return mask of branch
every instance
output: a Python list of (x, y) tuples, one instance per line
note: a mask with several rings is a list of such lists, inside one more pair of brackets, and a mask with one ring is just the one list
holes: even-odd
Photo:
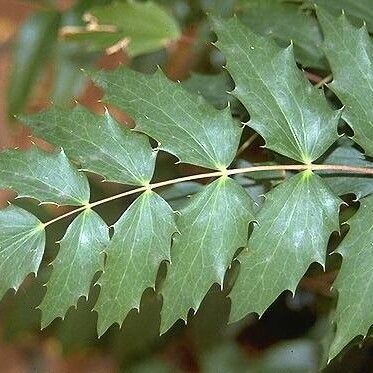
[(373, 167), (369, 168), (361, 167), (356, 167), (345, 165), (327, 165), (312, 164), (308, 165), (277, 165), (255, 166), (250, 167), (233, 169), (193, 175), (178, 178), (150, 184), (108, 197), (85, 205), (70, 211), (51, 220), (43, 224), (46, 227), (56, 222), (74, 214), (97, 206), (123, 197), (138, 193), (188, 181), (225, 176), (247, 173), (263, 171), (288, 170), (299, 171), (309, 170), (312, 171), (329, 171), (343, 173), (348, 173), (369, 175), (373, 175)]

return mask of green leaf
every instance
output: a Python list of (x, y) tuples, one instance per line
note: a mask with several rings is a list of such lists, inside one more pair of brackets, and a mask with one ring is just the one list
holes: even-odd
[(272, 37), (282, 46), (289, 45), (291, 39), (294, 43), (294, 51), (296, 59), (304, 66), (325, 69), (328, 67), (326, 59), (320, 46), (322, 42), (322, 34), (316, 19), (302, 11), (298, 4), (293, 3), (269, 0), (251, 0), (245, 1), (239, 16), (240, 20), (254, 31), (264, 36)]
[(144, 193), (131, 205), (114, 226), (114, 235), (106, 250), (107, 258), (104, 272), (97, 283), (102, 287), (95, 309), (98, 313), (98, 334), (101, 335), (114, 323), (121, 325), (130, 310), (134, 308), (139, 309), (142, 294), (147, 287), (154, 287), (158, 268), (162, 261), (170, 259), (171, 236), (177, 230), (174, 220), (172, 209), (163, 199), (153, 192), (149, 191)]
[(348, 222), (350, 229), (347, 235), (337, 250), (342, 256), (343, 260), (341, 268), (337, 278), (333, 286), (338, 292), (338, 300), (335, 317), (337, 328), (336, 334), (329, 351), (329, 359), (333, 358), (341, 351), (344, 346), (356, 336), (361, 335), (366, 336), (369, 328), (373, 323), (373, 273), (372, 269), (373, 263), (373, 195), (360, 200), (360, 208), (352, 218)]
[(85, 42), (90, 50), (101, 50), (112, 46), (126, 39), (128, 44), (126, 49), (131, 57), (152, 52), (167, 46), (173, 40), (179, 37), (180, 33), (179, 27), (174, 19), (160, 6), (150, 1), (144, 2), (128, 1), (126, 2), (115, 2), (106, 6), (93, 8), (89, 10), (89, 14), (93, 17), (94, 23), (93, 27), (87, 27), (87, 30), (67, 35), (67, 40)]
[[(286, 178), (286, 170), (267, 170), (265, 171), (257, 171), (239, 175), (243, 178), (249, 179), (255, 181), (265, 181), (282, 180)], [(260, 162), (252, 163), (246, 160), (241, 159), (237, 161), (237, 168), (260, 167), (273, 166), (278, 165), (278, 163), (272, 162)]]
[(221, 110), (225, 108), (229, 105), (230, 110), (233, 116), (239, 118), (247, 113), (246, 111), (238, 100), (228, 92), (233, 90), (235, 86), (233, 81), (229, 74), (225, 71), (218, 74), (208, 74), (192, 73), (190, 78), (181, 82), (183, 87), (193, 93), (197, 93), (203, 96), (206, 100), (208, 102), (218, 109)]
[(170, 186), (163, 190), (159, 192), (159, 195), (167, 201), (174, 210), (179, 210), (188, 203), (189, 197), (201, 191), (205, 186), (201, 184), (196, 182), (190, 181), (179, 183)]
[(237, 0), (201, 0), (199, 1), (201, 9), (204, 13), (216, 15), (223, 17), (231, 17), (234, 13), (235, 7), (237, 4)]
[[(82, 68), (88, 68), (94, 61), (98, 57), (96, 53), (88, 53), (83, 49), (81, 45), (77, 45), (73, 43), (67, 43), (61, 42), (57, 44), (53, 64), (55, 73), (53, 89), (51, 93), (51, 99), (54, 104), (64, 106), (72, 103), (73, 99), (78, 96), (82, 92), (86, 82), (86, 76), (81, 72)], [(82, 18), (85, 9), (89, 4), (80, 1), (71, 8), (62, 13), (60, 25), (60, 29), (67, 26), (81, 26), (85, 24)]]
[(113, 181), (131, 185), (143, 185), (149, 183), (153, 175), (155, 163), (156, 153), (152, 150), (148, 138), (142, 134), (137, 133), (121, 125), (112, 118), (108, 112), (100, 116), (92, 113), (83, 107), (78, 105), (72, 110), (53, 107), (46, 111), (30, 116), (25, 116), (21, 118), (32, 129), (34, 134), (43, 138), (50, 143), (64, 148), (68, 156), (78, 161), (83, 169), (102, 175), (109, 181)]
[(83, 205), (89, 202), (90, 192), (88, 181), (85, 175), (77, 170), (70, 162), (62, 149), (58, 152), (48, 153), (34, 147), (27, 151), (13, 150), (7, 150), (0, 153), (0, 188), (11, 189), (18, 193), (18, 197), (27, 197), (34, 198), (44, 203), (54, 203), (62, 205)]
[(76, 306), (79, 298), (82, 296), (88, 298), (91, 282), (95, 273), (103, 269), (104, 259), (103, 252), (109, 242), (109, 235), (108, 228), (104, 221), (94, 211), (87, 209), (78, 216), (70, 225), (60, 243), (60, 249), (56, 259), (52, 262), (53, 270), (50, 278), (46, 285), (47, 291), (43, 300), (39, 307), (42, 312), (42, 326), (43, 328), (50, 324), (55, 318), (59, 317), (63, 318), (70, 306)]
[(372, 68), (373, 60), (373, 45), (367, 32), (365, 27), (357, 29), (351, 25), (343, 14), (339, 18), (334, 17), (322, 9), (317, 9), (318, 18), (321, 24), (325, 39), (324, 49), (331, 66), (334, 80), (329, 86), (340, 99), (345, 106), (342, 116), (345, 121), (351, 126), (354, 131), (354, 140), (363, 147), (367, 155), (373, 156), (373, 72)]
[(43, 11), (35, 14), (29, 19), (26, 22), (22, 27), (16, 41), (8, 90), (8, 113), (12, 115), (16, 114), (22, 110), (28, 98), (42, 68), (45, 64), (51, 52), (52, 47), (56, 41), (60, 17), (58, 12), (54, 11)]
[(339, 207), (342, 201), (334, 195), (318, 175), (306, 171), (292, 177), (269, 192), (266, 196), (266, 200), (256, 219), (257, 223), (248, 242), (248, 250), (243, 251), (238, 258), (241, 264), (239, 274), (230, 296), (232, 300), (231, 321), (241, 320), (248, 313), (255, 312), (261, 315), (272, 302), (285, 290), (289, 290), (294, 293), (299, 281), (312, 262), (317, 262), (324, 266), (327, 244), (332, 231), (339, 231)]
[(45, 244), (45, 232), (42, 224), (34, 215), (16, 206), (12, 205), (4, 209), (0, 210), (0, 271), (0, 298), (2, 298), (8, 289), (12, 288), (17, 291), (22, 282), (29, 273), (33, 273), (36, 275), (38, 269), (43, 255)]
[(133, 117), (136, 122), (136, 130), (143, 132), (154, 138), (160, 143), (159, 148), (177, 156), (181, 161), (213, 169), (222, 169), (228, 166), (234, 158), (240, 139), (242, 129), (232, 118), (228, 107), (221, 111), (216, 109), (205, 102), (200, 96), (190, 93), (182, 88), (180, 84), (169, 81), (159, 69), (154, 75), (146, 75), (124, 68), (120, 68), (114, 71), (100, 71), (92, 73), (92, 78), (97, 85), (104, 89), (105, 93), (104, 100), (120, 108)]
[(295, 64), (292, 45), (285, 49), (278, 47), (273, 40), (267, 39), (254, 33), (235, 18), (227, 21), (214, 18), (213, 24), (218, 36), (217, 46), (221, 49), (227, 60), (227, 68), (236, 83), (236, 87), (233, 93), (244, 105), (249, 111), (251, 119), (248, 125), (258, 132), (266, 141), (266, 147), (301, 162), (309, 163), (320, 157), (338, 138), (337, 129), (340, 112), (331, 110), (322, 92), (311, 85)]
[[(286, 171), (273, 170), (275, 171), (263, 171), (251, 172), (247, 174), (239, 174), (235, 176), (235, 180), (236, 180), (243, 186), (250, 196), (255, 202), (257, 211), (261, 207), (264, 201), (263, 197), (267, 191), (271, 189), (275, 184), (284, 180), (287, 176)], [(270, 162), (252, 163), (241, 159), (237, 161), (237, 167), (242, 168), (271, 165), (275, 165), (277, 163)]]
[(228, 92), (234, 89), (234, 84), (231, 78), (227, 73), (223, 73), (211, 75), (201, 74), (197, 73), (193, 73), (190, 78), (182, 82), (183, 87), (191, 92), (200, 94), (210, 103), (219, 109), (224, 109), (230, 101), (235, 100)]
[(189, 308), (198, 309), (204, 296), (214, 283), (222, 285), (226, 270), (230, 265), (236, 250), (246, 245), (247, 241), (249, 223), (254, 220), (253, 213), (253, 202), (243, 188), (235, 181), (225, 176), (206, 186), (203, 191), (191, 197), (189, 204), (182, 210), (177, 222), (180, 234), (174, 238), (172, 249), (171, 262), (169, 266), (168, 273), (161, 292), (163, 296), (163, 307), (161, 313), (161, 333), (166, 331), (180, 318), (186, 321)]
[(341, 12), (345, 12), (354, 25), (358, 26), (362, 26), (362, 20), (365, 21), (370, 32), (373, 32), (373, 9), (371, 0), (314, 0), (310, 0), (311, 4), (316, 4), (323, 8), (328, 10), (332, 14), (337, 16), (341, 14)]
[[(354, 193), (358, 199), (373, 193), (373, 181), (371, 175), (345, 174), (337, 172), (323, 172), (322, 175), (324, 180), (336, 194), (341, 195), (350, 193)], [(361, 167), (373, 167), (373, 163), (366, 159), (361, 152), (352, 146), (352, 142), (348, 141), (345, 141), (326, 157), (323, 163), (328, 164), (332, 164), (347, 165)]]
[(56, 52), (56, 58), (54, 65), (56, 69), (55, 74), (53, 91), (51, 94), (51, 99), (53, 103), (57, 105), (66, 106), (74, 101), (72, 100), (79, 96), (83, 91), (87, 80), (81, 70), (82, 68), (86, 68), (92, 64), (93, 57), (83, 53), (81, 49), (74, 51), (72, 47), (70, 51), (66, 46), (59, 45), (59, 46)]

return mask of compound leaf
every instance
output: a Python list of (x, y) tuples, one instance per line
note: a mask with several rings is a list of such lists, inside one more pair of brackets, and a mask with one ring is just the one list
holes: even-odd
[(98, 281), (101, 289), (95, 309), (98, 313), (98, 334), (102, 335), (113, 322), (121, 325), (129, 311), (134, 308), (139, 309), (142, 294), (147, 287), (154, 287), (158, 269), (161, 262), (170, 258), (171, 235), (177, 231), (172, 209), (162, 198), (153, 192), (149, 191), (144, 193), (131, 205), (114, 226), (114, 235), (106, 250), (107, 258), (104, 272)]
[(17, 291), (22, 282), (29, 273), (37, 273), (43, 255), (45, 244), (45, 233), (43, 225), (35, 216), (23, 209), (14, 205), (11, 205), (0, 211), (0, 298), (2, 298), (8, 289), (12, 288)]
[(373, 323), (373, 273), (372, 269), (373, 263), (373, 196), (369, 196), (361, 200), (359, 209), (353, 217), (349, 220), (350, 230), (336, 252), (341, 254), (343, 258), (341, 269), (333, 286), (338, 292), (338, 300), (335, 317), (337, 325), (337, 330), (329, 352), (329, 358), (332, 359), (341, 351), (344, 346), (356, 336), (361, 335), (366, 336), (369, 328)]
[(235, 18), (224, 20), (213, 18), (213, 25), (218, 37), (217, 45), (224, 54), (227, 60), (227, 68), (236, 83), (236, 87), (233, 93), (244, 105), (250, 113), (251, 119), (248, 125), (258, 132), (266, 141), (266, 147), (303, 163), (309, 163), (320, 157), (338, 138), (337, 126), (340, 115), (340, 111), (333, 111), (329, 106), (322, 92), (311, 85), (295, 64), (292, 45), (285, 49), (280, 48), (274, 41), (255, 34)]
[(180, 233), (174, 239), (171, 254), (171, 262), (165, 282), (161, 292), (163, 296), (163, 307), (161, 313), (161, 332), (165, 332), (180, 318), (186, 320), (189, 309), (197, 310), (208, 289), (215, 283), (222, 285), (226, 269), (230, 266), (231, 261), (237, 249), (246, 245), (247, 241), (249, 223), (254, 220), (253, 213), (253, 202), (243, 188), (235, 181), (229, 178), (223, 177), (209, 185), (202, 191), (193, 196), (187, 206), (182, 210), (177, 222)]
[(103, 176), (109, 181), (113, 181), (131, 185), (143, 185), (150, 182), (154, 171), (156, 153), (152, 149), (148, 139), (145, 135), (137, 133), (121, 125), (107, 112), (102, 116), (97, 115), (78, 105), (72, 110), (53, 107), (46, 111), (33, 115), (21, 117), (23, 121), (32, 129), (34, 134), (43, 138), (50, 143), (58, 146), (62, 146), (68, 156), (78, 161), (83, 169)]
[(34, 147), (26, 151), (14, 150), (7, 150), (0, 153), (0, 188), (11, 189), (18, 193), (18, 197), (29, 197), (34, 198), (44, 203), (54, 203), (62, 205), (83, 205), (89, 202), (90, 192), (88, 181), (85, 175), (77, 170), (70, 162), (62, 149), (58, 152), (48, 153)]
[(133, 117), (136, 122), (136, 130), (143, 132), (154, 138), (160, 143), (159, 148), (175, 155), (183, 162), (190, 163), (212, 169), (221, 169), (226, 167), (232, 162), (238, 147), (242, 129), (231, 117), (229, 109), (217, 110), (206, 102), (202, 97), (187, 91), (179, 84), (168, 80), (160, 70), (151, 75), (142, 74), (125, 68), (119, 68), (114, 71), (100, 71), (92, 73), (92, 78), (98, 86), (105, 90), (105, 101), (115, 105)]
[(349, 23), (344, 14), (337, 18), (327, 12), (319, 8), (317, 10), (318, 18), (321, 24), (325, 39), (324, 48), (327, 57), (330, 63), (333, 74), (333, 81), (329, 86), (340, 99), (345, 106), (342, 114), (343, 118), (354, 130), (354, 140), (363, 147), (367, 155), (373, 156), (373, 71), (372, 67), (373, 61), (373, 45), (364, 25), (361, 29), (357, 29)]
[(230, 296), (232, 303), (231, 320), (235, 321), (240, 319), (250, 312), (255, 312), (261, 315), (272, 302), (285, 290), (295, 291), (297, 285), (311, 263), (316, 262), (324, 265), (328, 240), (332, 232), (339, 230), (339, 206), (342, 201), (334, 195), (318, 175), (306, 171), (292, 177), (278, 186), (267, 194), (265, 202), (257, 217), (257, 222), (248, 243), (248, 250), (244, 250), (238, 257), (241, 264), (238, 277)]
[(103, 253), (109, 242), (109, 236), (108, 227), (98, 214), (88, 208), (78, 216), (70, 225), (60, 243), (60, 249), (56, 259), (52, 262), (53, 268), (50, 278), (46, 285), (47, 291), (43, 300), (39, 307), (42, 311), (42, 327), (45, 327), (58, 317), (63, 317), (71, 305), (77, 305), (78, 299), (82, 296), (88, 297), (91, 282), (96, 272), (103, 269), (104, 260)]
[[(43, 327), (67, 312), (83, 296), (87, 297), (95, 274), (102, 269), (98, 299), (94, 308), (98, 314), (97, 330), (100, 336), (114, 323), (121, 324), (131, 310), (138, 309), (145, 290), (155, 286), (158, 271), (162, 261), (169, 261), (167, 277), (159, 289), (164, 301), (161, 316), (161, 332), (165, 332), (179, 319), (187, 320), (189, 310), (197, 311), (204, 297), (214, 284), (222, 285), (227, 270), (236, 254), (240, 263), (237, 280), (230, 294), (232, 302), (231, 320), (236, 321), (252, 311), (261, 314), (285, 290), (294, 292), (300, 280), (311, 264), (317, 262), (324, 266), (327, 245), (331, 234), (339, 229), (339, 207), (342, 202), (336, 195), (354, 192), (361, 201), (361, 207), (350, 221), (350, 229), (339, 250), (343, 257), (342, 268), (335, 284), (339, 297), (336, 314), (337, 332), (329, 353), (332, 359), (354, 336), (366, 334), (373, 321), (372, 306), (373, 194), (372, 184), (368, 176), (319, 171), (323, 178), (308, 170), (294, 176), (276, 169), (271, 172), (251, 172), (249, 182), (240, 170), (225, 171), (235, 158), (243, 129), (232, 117), (232, 113), (247, 116), (242, 104), (248, 109), (251, 118), (248, 124), (264, 138), (267, 147), (298, 162), (310, 164), (324, 155), (319, 162), (327, 164), (373, 167), (368, 157), (373, 155), (373, 74), (371, 70), (373, 47), (365, 29), (354, 29), (343, 16), (337, 19), (321, 9), (317, 12), (326, 37), (325, 50), (334, 74), (331, 87), (345, 105), (343, 116), (355, 131), (355, 141), (366, 151), (366, 158), (348, 142), (339, 142), (331, 153), (326, 151), (338, 138), (337, 127), (342, 111), (334, 111), (326, 100), (323, 91), (312, 86), (295, 63), (292, 44), (284, 49), (280, 48), (295, 34), (294, 46), (298, 61), (320, 68), (325, 66), (323, 55), (317, 47), (322, 37), (314, 16), (299, 13), (300, 5), (275, 1), (241, 0), (246, 8), (242, 16), (258, 33), (274, 36), (272, 40), (256, 34), (235, 18), (228, 21), (211, 17), (218, 36), (218, 46), (227, 58), (228, 73), (212, 76), (196, 75), (183, 84), (172, 82), (159, 70), (153, 75), (142, 74), (123, 67), (113, 71), (99, 71), (88, 73), (105, 92), (105, 100), (132, 116), (136, 123), (135, 132), (122, 126), (107, 112), (100, 117), (79, 106), (72, 110), (52, 108), (38, 114), (21, 117), (36, 134), (63, 150), (49, 154), (35, 147), (27, 151), (8, 150), (0, 153), (0, 188), (12, 189), (21, 197), (32, 197), (42, 202), (82, 206), (78, 211), (85, 209), (70, 225), (60, 243), (60, 250), (54, 261), (45, 297), (40, 305)], [(152, 3), (126, 1), (118, 3), (109, 1), (108, 7), (94, 8), (85, 17), (89, 26), (71, 24), (61, 30), (61, 36), (72, 40), (93, 42), (94, 49), (106, 48), (109, 53), (125, 47), (132, 56), (160, 48), (179, 35), (179, 28), (169, 16)], [(17, 289), (30, 272), (36, 273), (41, 262), (45, 243), (45, 226), (36, 217), (15, 205), (0, 211), (0, 297), (11, 288)], [(98, 201), (95, 206), (145, 189), (115, 224), (113, 237), (110, 241), (107, 224), (89, 207), (90, 192), (87, 177), (72, 165), (64, 152), (83, 169), (103, 176), (106, 180), (142, 187)], [(178, 157), (181, 162), (221, 171), (219, 180), (205, 186), (188, 177), (148, 186), (153, 176), (156, 158), (147, 135), (157, 140), (160, 148)], [(152, 188), (167, 186), (162, 195), (181, 210), (176, 223), (172, 209)], [(19, 111), (26, 99), (14, 88), (16, 98), (10, 111)], [(268, 192), (263, 203), (254, 204), (249, 194), (258, 198), (282, 179), (281, 184)], [(50, 26), (59, 21), (60, 16), (51, 13)], [(67, 44), (66, 52), (75, 50), (80, 44)], [(249, 223), (257, 222), (248, 241)], [(55, 222), (72, 214), (75, 210), (49, 222)], [(232, 99), (224, 92), (234, 87)], [(216, 65), (218, 53), (211, 55)], [(237, 108), (227, 107), (221, 110), (229, 102)], [(294, 25), (302, 31), (294, 34)]]

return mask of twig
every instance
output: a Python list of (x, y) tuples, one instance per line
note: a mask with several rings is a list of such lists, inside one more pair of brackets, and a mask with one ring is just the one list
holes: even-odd
[(286, 170), (305, 171), (303, 170), (316, 171), (327, 171), (371, 175), (373, 175), (373, 168), (357, 167), (342, 165), (324, 165), (314, 164), (306, 165), (276, 165), (256, 166), (241, 168), (219, 171), (187, 176), (155, 183), (154, 183), (114, 195), (110, 197), (90, 203), (75, 209), (57, 217), (43, 224), (45, 227), (74, 214), (100, 205), (123, 197), (142, 192), (149, 191), (162, 187), (188, 181), (196, 180), (200, 179), (227, 176), (245, 173), (264, 171)]
[(327, 76), (321, 80), (316, 84), (314, 86), (315, 88), (319, 88), (330, 82), (332, 79), (332, 74), (331, 74)]
[(246, 140), (238, 150), (236, 156), (237, 156), (243, 153), (258, 137), (258, 134), (254, 134)]

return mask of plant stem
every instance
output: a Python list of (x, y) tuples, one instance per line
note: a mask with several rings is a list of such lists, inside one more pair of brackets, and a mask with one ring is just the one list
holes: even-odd
[(369, 175), (373, 175), (373, 168), (346, 166), (348, 165), (329, 165), (313, 164), (307, 165), (302, 164), (298, 165), (277, 165), (255, 166), (243, 168), (231, 169), (223, 171), (218, 171), (207, 173), (192, 175), (164, 181), (150, 184), (108, 197), (88, 204), (75, 209), (57, 217), (43, 224), (45, 227), (74, 214), (114, 200), (134, 194), (166, 186), (188, 181), (225, 176), (247, 173), (263, 171), (287, 170), (300, 171), (308, 170), (313, 171), (329, 171), (343, 173), (349, 173)]
[(316, 84), (314, 86), (315, 88), (319, 88), (330, 82), (332, 79), (332, 74), (331, 74), (327, 76), (321, 80)]
[(248, 138), (242, 145), (238, 150), (236, 156), (236, 157), (244, 152), (258, 137), (258, 134), (254, 134)]

